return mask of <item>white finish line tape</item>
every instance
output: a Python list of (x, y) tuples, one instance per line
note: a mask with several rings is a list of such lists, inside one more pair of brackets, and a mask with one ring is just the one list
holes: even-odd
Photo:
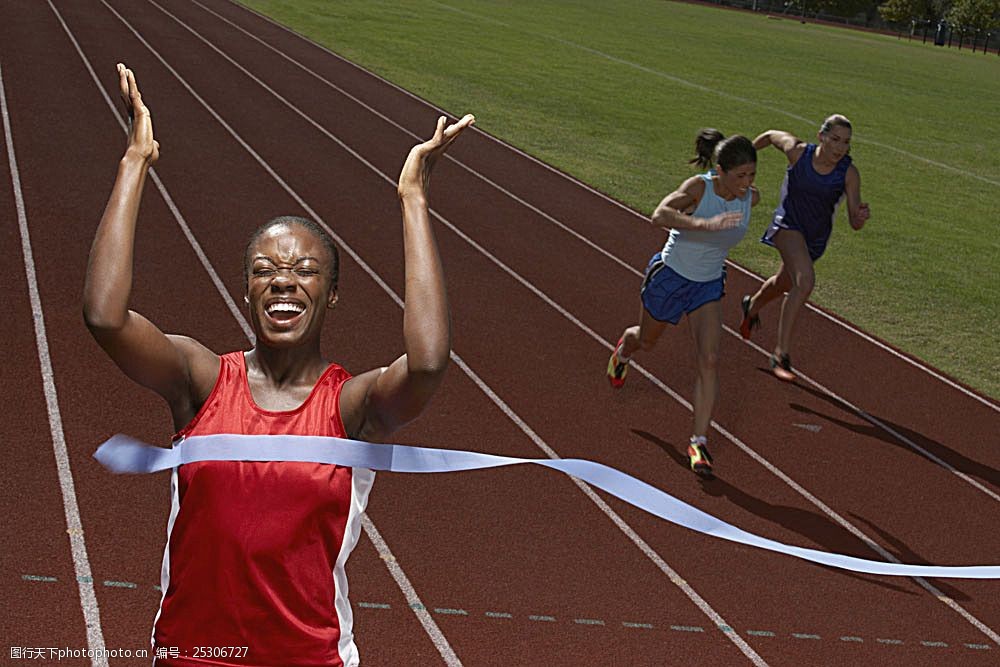
[(190, 437), (176, 443), (172, 449), (154, 447), (120, 434), (103, 443), (93, 456), (114, 473), (151, 473), (190, 463), (209, 461), (308, 462), (404, 473), (444, 473), (529, 463), (551, 468), (582, 480), (660, 518), (708, 535), (796, 557), (819, 564), (863, 573), (894, 576), (987, 579), (1000, 579), (1000, 566), (942, 566), (901, 564), (875, 561), (788, 545), (746, 532), (682, 501), (661, 490), (611, 467), (591, 461), (578, 459), (525, 459), (458, 450), (450, 450), (390, 444), (375, 444), (331, 437), (281, 435), (261, 436), (222, 434)]

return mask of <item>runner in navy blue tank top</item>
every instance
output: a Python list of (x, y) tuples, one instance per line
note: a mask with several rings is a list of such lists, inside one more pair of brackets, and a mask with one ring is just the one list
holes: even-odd
[(797, 314), (809, 297), (815, 282), (814, 263), (825, 251), (832, 229), (832, 223), (839, 203), (846, 197), (849, 223), (853, 229), (860, 230), (870, 215), (868, 204), (861, 201), (859, 172), (848, 155), (853, 127), (843, 115), (833, 115), (825, 120), (817, 136), (818, 144), (808, 144), (784, 131), (770, 130), (758, 136), (753, 143), (758, 150), (773, 145), (786, 155), (789, 165), (773, 220), (761, 240), (779, 250), (783, 262), (777, 273), (766, 280), (756, 294), (744, 296), (741, 303), (743, 318), (739, 331), (746, 340), (759, 322), (758, 313), (768, 303), (785, 293), (779, 321), (778, 341), (769, 362), (776, 377), (786, 381), (794, 381), (789, 352)]

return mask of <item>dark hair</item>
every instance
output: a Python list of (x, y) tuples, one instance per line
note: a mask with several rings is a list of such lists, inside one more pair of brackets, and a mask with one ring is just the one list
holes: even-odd
[(246, 284), (249, 278), (250, 252), (252, 246), (262, 235), (273, 227), (283, 225), (297, 225), (306, 229), (321, 241), (330, 255), (332, 261), (330, 270), (331, 288), (336, 289), (338, 284), (339, 276), (339, 252), (330, 234), (321, 226), (312, 219), (298, 216), (285, 215), (276, 217), (261, 225), (252, 233), (245, 247), (243, 269), (244, 283)]
[(717, 164), (726, 171), (744, 164), (757, 162), (757, 154), (752, 142), (747, 138), (741, 135), (734, 135), (727, 140), (719, 130), (712, 128), (704, 128), (698, 134), (695, 145), (697, 155), (689, 163), (708, 170)]
[(824, 120), (820, 129), (820, 133), (827, 133), (834, 127), (843, 127), (852, 131), (852, 124), (845, 116), (838, 114), (833, 114)]
[(713, 128), (703, 128), (699, 132), (696, 138), (695, 147), (696, 155), (687, 163), (705, 169), (711, 168), (714, 163), (713, 159), (716, 145), (725, 138), (721, 132)]
[(741, 135), (735, 135), (720, 142), (715, 148), (714, 160), (725, 172), (744, 164), (757, 162), (757, 152), (751, 140)]

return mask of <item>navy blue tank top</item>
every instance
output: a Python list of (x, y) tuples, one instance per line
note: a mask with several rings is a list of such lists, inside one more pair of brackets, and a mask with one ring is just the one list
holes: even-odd
[(847, 171), (853, 160), (846, 154), (829, 174), (819, 174), (812, 165), (817, 145), (808, 144), (796, 163), (788, 167), (780, 195), (780, 203), (774, 214), (773, 223), (780, 227), (797, 230), (803, 234), (810, 252), (814, 257), (822, 254), (830, 237), (836, 209), (844, 194)]

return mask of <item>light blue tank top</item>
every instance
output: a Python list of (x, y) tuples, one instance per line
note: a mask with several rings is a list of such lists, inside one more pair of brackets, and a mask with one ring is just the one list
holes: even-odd
[(753, 192), (750, 188), (744, 197), (727, 201), (715, 193), (712, 179), (713, 171), (699, 175), (705, 183), (705, 190), (692, 216), (702, 218), (710, 218), (721, 213), (733, 211), (742, 213), (740, 224), (733, 228), (722, 231), (709, 231), (672, 229), (661, 253), (664, 263), (676, 272), (689, 280), (703, 282), (715, 280), (722, 275), (724, 263), (730, 249), (742, 239), (746, 232), (750, 221)]

